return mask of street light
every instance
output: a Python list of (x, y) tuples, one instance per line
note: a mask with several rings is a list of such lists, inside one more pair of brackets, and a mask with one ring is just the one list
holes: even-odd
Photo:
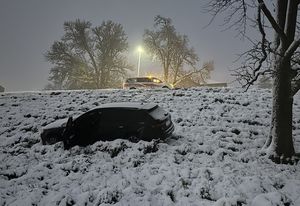
[(138, 53), (138, 59), (137, 74), (138, 78), (140, 74), (140, 70), (141, 58), (141, 54), (143, 51), (143, 49), (140, 45), (137, 49)]

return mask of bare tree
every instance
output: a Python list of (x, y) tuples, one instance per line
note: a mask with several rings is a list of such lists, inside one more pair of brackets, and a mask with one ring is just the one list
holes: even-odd
[(171, 57), (173, 42), (174, 42), (176, 38), (176, 34), (175, 29), (170, 18), (165, 18), (160, 16), (156, 16), (154, 20), (154, 28), (157, 29), (152, 31), (147, 29), (146, 28), (144, 35), (144, 43), (148, 50), (157, 58), (158, 58), (162, 65), (164, 74), (164, 80), (165, 82), (169, 82), (169, 73), (171, 61)]
[(190, 68), (192, 69), (186, 70), (179, 70), (178, 75), (177, 73), (177, 78), (174, 78), (174, 80), (172, 84), (175, 88), (177, 84), (178, 85), (179, 85), (186, 80), (189, 80), (195, 83), (195, 85), (204, 85), (208, 82), (206, 81), (211, 78), (211, 73), (214, 69), (214, 62), (212, 61), (208, 61), (203, 63), (202, 67), (199, 68), (195, 67)]
[(127, 70), (131, 68), (122, 54), (126, 51), (128, 47), (127, 38), (122, 26), (119, 24), (109, 21), (104, 22), (98, 27), (92, 28), (91, 23), (87, 21), (82, 21), (77, 19), (76, 21), (65, 22), (64, 25), (65, 34), (60, 41), (56, 41), (45, 55), (46, 59), (55, 66), (50, 71), (49, 79), (52, 83), (54, 88), (78, 89), (87, 88), (99, 88), (116, 87), (117, 85), (121, 85), (121, 77), (125, 76)]
[(215, 68), (214, 65), (214, 61), (211, 60), (211, 61), (204, 62), (201, 68), (201, 72), (199, 72), (195, 73), (192, 77), (193, 81), (194, 81), (199, 84), (207, 84), (207, 80), (211, 78), (211, 73), (214, 69)]
[[(249, 22), (255, 25), (258, 30), (261, 37), (258, 41), (251, 39), (253, 43), (253, 48), (243, 54), (244, 60), (241, 67), (236, 70), (235, 75), (240, 83), (247, 89), (256, 82), (261, 75), (270, 74), (273, 79), (273, 101), (270, 134), (264, 146), (267, 155), (275, 162), (290, 162), (295, 155), (292, 132), (293, 100), (293, 96), (300, 90), (299, 47), (300, 43), (299, 32), (299, 26), (297, 20), (299, 0), (280, 0), (264, 2), (264, 0), (253, 0), (248, 3), (243, 0), (212, 0), (206, 8), (215, 16), (225, 12), (227, 15), (225, 22), (230, 28), (236, 26), (239, 32), (247, 38), (246, 34), (247, 24)], [(256, 18), (252, 20), (249, 16), (254, 8), (256, 11)]]
[(195, 67), (199, 59), (195, 52), (193, 48), (189, 48), (188, 46), (188, 42), (189, 42), (188, 38), (186, 35), (180, 36), (182, 35), (177, 35), (177, 36), (174, 40), (172, 47), (172, 52), (170, 64), (171, 71), (169, 75), (173, 77), (172, 78), (171, 82), (174, 86), (177, 82), (179, 77), (183, 75), (185, 73), (184, 68), (185, 64), (190, 66)]
[[(189, 47), (189, 41), (187, 35), (181, 35), (177, 33), (175, 28), (172, 23), (172, 19), (159, 16), (155, 16), (154, 30), (145, 30), (144, 39), (144, 43), (149, 52), (161, 62), (163, 69), (164, 77), (164, 81), (175, 85), (182, 76), (188, 74), (190, 75), (195, 73), (195, 69), (199, 59), (193, 48)], [(193, 68), (193, 72), (186, 68), (189, 67)], [(197, 72), (201, 72), (202, 70), (196, 69)]]

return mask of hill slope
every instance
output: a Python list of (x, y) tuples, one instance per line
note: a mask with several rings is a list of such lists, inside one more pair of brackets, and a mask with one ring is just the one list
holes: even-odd
[[(201, 88), (184, 90), (136, 90), (132, 91), (118, 90), (47, 92), (35, 93), (5, 93), (0, 95), (0, 205), (178, 205), (300, 205), (300, 165), (276, 165), (259, 153), (269, 132), (271, 108), (271, 94), (269, 90), (251, 90), (247, 92), (236, 89)], [(157, 103), (171, 113), (175, 128), (175, 136), (163, 142), (156, 141), (132, 143), (126, 140), (116, 140), (112, 142), (99, 142), (87, 147), (75, 147), (68, 151), (64, 151), (62, 143), (44, 146), (40, 143), (39, 134), (41, 127), (56, 120), (81, 113), (101, 104), (120, 101), (147, 102)], [(294, 104), (294, 134), (296, 151), (300, 151), (300, 99), (298, 95)]]

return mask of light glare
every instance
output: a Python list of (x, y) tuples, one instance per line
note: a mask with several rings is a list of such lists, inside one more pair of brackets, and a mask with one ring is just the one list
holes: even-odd
[(143, 48), (140, 46), (138, 46), (137, 50), (139, 53), (143, 52)]

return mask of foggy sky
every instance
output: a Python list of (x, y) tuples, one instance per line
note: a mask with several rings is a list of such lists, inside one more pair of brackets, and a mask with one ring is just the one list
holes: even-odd
[[(211, 79), (218, 81), (229, 81), (233, 78), (229, 76), (229, 70), (238, 54), (245, 50), (245, 42), (241, 42), (234, 31), (226, 31), (220, 26), (222, 22), (220, 18), (215, 21), (208, 27), (204, 28), (208, 23), (211, 17), (209, 14), (203, 12), (203, 5), (206, 1), (193, 0), (80, 0), (0, 0), (1, 4), (0, 9), (0, 84), (6, 88), (6, 91), (18, 91), (41, 90), (48, 82), (48, 78), (51, 65), (47, 63), (43, 55), (50, 47), (53, 42), (60, 39), (64, 33), (63, 30), (63, 22), (78, 19), (76, 18), (87, 20), (92, 22), (93, 26), (98, 26), (105, 20), (110, 20), (122, 24), (127, 35), (130, 47), (128, 53), (130, 63), (136, 66), (137, 56), (135, 50), (138, 45), (142, 43), (142, 36), (146, 28), (152, 29), (154, 16), (159, 15), (171, 18), (177, 31), (182, 34), (186, 34), (190, 40), (190, 45), (194, 47), (201, 61), (215, 60), (215, 70)], [(149, 56), (142, 54), (141, 70), (145, 71), (155, 69), (159, 66), (155, 64), (149, 64), (150, 60)]]

